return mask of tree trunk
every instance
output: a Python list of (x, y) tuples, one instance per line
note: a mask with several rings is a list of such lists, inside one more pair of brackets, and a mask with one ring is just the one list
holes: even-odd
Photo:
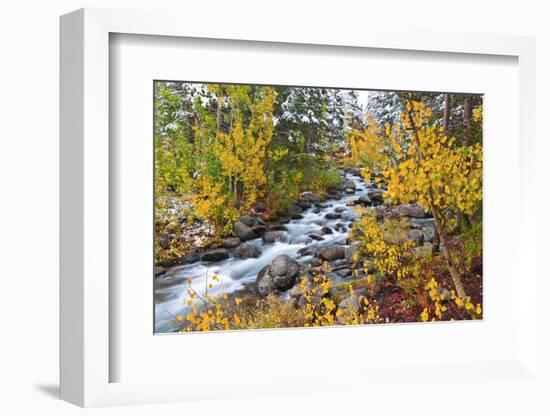
[(306, 175), (306, 182), (307, 190), (310, 191), (311, 189), (312, 164), (311, 155), (311, 136), (309, 131), (305, 134), (307, 134), (306, 139), (306, 152), (307, 156)]
[(464, 111), (463, 120), (464, 132), (462, 145), (465, 146), (469, 145), (468, 135), (472, 122), (473, 117), (472, 100), (471, 96), (467, 95), (464, 99)]
[[(448, 248), (448, 239), (441, 223), (441, 216), (439, 210), (435, 207), (434, 203), (430, 202), (429, 207), (434, 219), (436, 232), (438, 233), (441, 244), (441, 251), (452, 279), (458, 296), (463, 300), (466, 296), (466, 295), (459, 272), (456, 267), (452, 264), (452, 260)], [(417, 127), (414, 122), (411, 111), (407, 110), (407, 115), (411, 124), (417, 150), (419, 160), (424, 160), (424, 157), (421, 151)], [(433, 201), (433, 191), (430, 190), (430, 199)]]
[[(447, 92), (444, 96), (444, 100), (443, 123), (443, 129), (446, 136), (449, 136), (450, 112), (451, 108), (450, 103), (450, 96)], [(434, 234), (432, 250), (432, 255), (440, 251), (440, 237), (439, 233), (438, 228), (434, 226)]]
[(445, 135), (449, 135), (450, 112), (450, 97), (448, 93), (444, 94), (444, 102), (443, 123), (443, 127)]
[[(472, 105), (472, 97), (467, 94), (464, 98), (463, 108), (464, 107), (463, 121), (464, 133), (463, 132), (462, 146), (469, 146), (469, 132), (471, 125), (473, 116)], [(457, 229), (459, 229), (464, 219), (463, 212), (458, 208), (457, 215)]]
[(459, 298), (463, 299), (467, 296), (459, 273), (452, 263), (452, 259), (448, 250), (448, 240), (446, 235), (441, 225), (440, 218), (440, 214), (433, 204), (431, 204), (430, 208), (435, 221), (435, 228), (441, 242), (441, 252), (445, 260), (448, 269), (451, 275), (452, 280)]

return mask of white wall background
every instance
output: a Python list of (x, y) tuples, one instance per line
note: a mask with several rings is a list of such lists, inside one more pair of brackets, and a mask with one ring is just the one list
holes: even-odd
[[(430, 27), (436, 30), (466, 31), (536, 35), (538, 44), (538, 132), (548, 131), (546, 120), (549, 114), (550, 32), (545, 2), (532, 0), (514, 1), (457, 0), (453, 2), (396, 0), (390, 1), (315, 1), (279, 0), (270, 2), (226, 0), (179, 1), (159, 0), (90, 0), (86, 1), (52, 0), (5, 0), (0, 10), (0, 141), (0, 175), (2, 198), (0, 205), (0, 276), (2, 280), (0, 308), (2, 339), (0, 343), (0, 413), (7, 415), (30, 414), (78, 414), (82, 410), (57, 400), (58, 364), (58, 63), (58, 16), (81, 7), (105, 7), (188, 11), (191, 19), (204, 19), (206, 27), (212, 13), (223, 14), (244, 32), (250, 18), (280, 21), (281, 31), (288, 25), (326, 25), (327, 31), (338, 30), (339, 25), (393, 25), (397, 27)], [(392, 398), (390, 387), (387, 397), (351, 397), (341, 394), (325, 397), (294, 397), (203, 403), (94, 410), (98, 415), (148, 414), (152, 412), (164, 412), (184, 414), (273, 414), (305, 412), (323, 414), (408, 413), (406, 398)], [(487, 403), (480, 392), (458, 385), (463, 405), (457, 405), (453, 397), (444, 398), (447, 404), (443, 410), (431, 407), (429, 392), (415, 392), (426, 395), (426, 413), (481, 414), (485, 409), (493, 414), (502, 413), (542, 414), (543, 410), (535, 407), (537, 401), (502, 384), (503, 401)], [(541, 236), (550, 235), (545, 208), (548, 197), (548, 162), (543, 163), (544, 154), (549, 155), (548, 134), (539, 133), (539, 163), (538, 186), (541, 191), (539, 209), (539, 251), (546, 255)], [(544, 335), (546, 354), (540, 354), (544, 364), (548, 365), (548, 330)], [(541, 312), (547, 315), (549, 306), (540, 304)], [(548, 293), (548, 282), (539, 291)]]

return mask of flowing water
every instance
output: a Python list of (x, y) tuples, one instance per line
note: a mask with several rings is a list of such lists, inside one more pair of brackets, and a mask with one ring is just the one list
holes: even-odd
[[(258, 273), (262, 268), (271, 263), (274, 257), (281, 254), (286, 254), (301, 263), (307, 262), (312, 256), (299, 256), (297, 251), (306, 246), (312, 247), (314, 252), (319, 248), (339, 244), (345, 244), (348, 233), (335, 230), (336, 224), (341, 223), (349, 229), (349, 223), (357, 219), (353, 207), (345, 204), (350, 200), (355, 199), (368, 192), (365, 184), (361, 178), (346, 173), (346, 180), (353, 181), (356, 185), (356, 190), (354, 194), (344, 194), (340, 199), (324, 201), (318, 213), (315, 207), (304, 210), (302, 219), (292, 220), (283, 225), (289, 230), (282, 240), (271, 243), (264, 243), (260, 237), (249, 242), (258, 246), (263, 251), (259, 258), (242, 259), (231, 257), (225, 260), (217, 262), (198, 262), (169, 268), (163, 277), (155, 279), (155, 322), (156, 332), (172, 332), (178, 327), (174, 317), (180, 314), (185, 315), (188, 308), (184, 306), (189, 297), (187, 291), (189, 287), (188, 280), (192, 280), (191, 287), (198, 293), (204, 293), (208, 279), (216, 274), (222, 282), (216, 283), (209, 279), (209, 283), (215, 283), (214, 287), (207, 292), (211, 295), (225, 293), (229, 294), (241, 289), (255, 282)], [(320, 229), (325, 226), (332, 228), (333, 233), (324, 235), (322, 241), (312, 241), (306, 235), (311, 232), (317, 232), (321, 235)], [(341, 211), (341, 218), (332, 220), (326, 219), (325, 214), (333, 212), (338, 206)]]

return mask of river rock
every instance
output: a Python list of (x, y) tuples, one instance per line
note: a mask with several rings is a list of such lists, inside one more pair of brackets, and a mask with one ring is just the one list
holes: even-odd
[(320, 201), (320, 197), (309, 191), (308, 191), (301, 193), (301, 198), (308, 201), (312, 203), (319, 203)]
[(429, 216), (428, 212), (422, 206), (418, 204), (405, 204), (397, 207), (397, 212), (401, 215), (406, 217), (415, 218), (428, 218)]
[(433, 227), (424, 227), (423, 229), (422, 227), (423, 237), (423, 238), (425, 242), (433, 242), (434, 237), (435, 235), (435, 231)]
[(259, 293), (263, 296), (266, 296), (272, 293), (286, 291), (294, 286), (301, 270), (299, 263), (294, 260), (287, 255), (279, 255), (272, 261), (271, 265), (265, 267), (259, 272), (256, 280)]
[(346, 232), (347, 231), (347, 227), (342, 223), (337, 223), (335, 227), (336, 231), (342, 232)]
[(347, 268), (343, 268), (341, 269), (340, 269), (335, 272), (338, 276), (343, 277), (348, 277), (352, 275), (352, 270)]
[(239, 221), (249, 227), (251, 227), (256, 224), (256, 217), (252, 216), (244, 216), (240, 218)]
[(284, 231), (266, 231), (262, 238), (265, 243), (273, 243), (280, 240), (285, 236), (286, 232)]
[[(361, 261), (361, 259), (359, 255), (359, 248), (357, 244), (355, 244), (345, 248), (345, 252), (344, 256), (347, 262), (350, 264), (356, 263)], [(355, 255), (357, 258), (356, 260), (354, 257)]]
[(258, 236), (259, 236), (263, 235), (266, 231), (266, 226), (261, 224), (256, 224), (258, 225), (255, 225), (251, 228), (254, 233)]
[(302, 289), (300, 284), (298, 283), (297, 283), (290, 289), (289, 294), (291, 298), (297, 298), (301, 297), (302, 293)]
[(247, 241), (252, 239), (257, 238), (257, 236), (251, 228), (242, 222), (237, 220), (234, 224), (234, 231), (237, 236), (242, 241)]
[(306, 235), (311, 238), (312, 240), (321, 241), (325, 239), (320, 235), (320, 234), (313, 232), (310, 233)]
[(261, 251), (259, 247), (251, 243), (242, 243), (235, 251), (235, 255), (238, 257), (242, 259), (253, 258), (257, 258), (261, 256)]
[(347, 267), (347, 263), (345, 259), (339, 259), (332, 262), (331, 263), (331, 269), (334, 271), (342, 268), (346, 268)]
[(339, 213), (327, 213), (325, 216), (325, 218), (330, 220), (339, 219), (341, 218), (341, 214)]
[(271, 231), (288, 231), (287, 227), (283, 225), (279, 224), (275, 224), (277, 225), (272, 225), (268, 227), (268, 230)]
[(216, 249), (205, 252), (201, 257), (202, 262), (203, 261), (208, 261), (215, 262), (224, 260), (228, 258), (229, 258), (229, 254), (228, 250), (223, 248), (218, 248), (220, 249)]
[(235, 237), (236, 238), (227, 238), (222, 240), (220, 244), (221, 247), (226, 249), (230, 249), (235, 248), (241, 244), (241, 240), (239, 238)]
[(355, 182), (351, 180), (344, 181), (343, 188), (347, 188), (355, 190), (356, 188), (356, 184)]
[(302, 214), (294, 213), (290, 215), (293, 220), (299, 220), (304, 218)]
[(166, 250), (170, 248), (170, 237), (168, 233), (162, 233), (159, 239), (159, 244), (161, 248)]
[(322, 261), (320, 259), (316, 258), (312, 258), (309, 263), (310, 266), (313, 267), (318, 267), (322, 265)]
[(345, 258), (345, 247), (338, 245), (333, 246), (322, 249), (317, 252), (316, 257), (320, 258), (321, 260), (332, 261)]
[(311, 246), (307, 246), (300, 249), (299, 249), (297, 253), (299, 257), (313, 255), (313, 249)]
[(164, 267), (160, 266), (155, 266), (154, 269), (154, 275), (157, 276), (162, 274), (167, 270)]
[(368, 291), (365, 289), (357, 289), (351, 294), (345, 297), (338, 305), (338, 309), (345, 313), (346, 311), (352, 310), (356, 312), (361, 312), (365, 304), (365, 300), (368, 295)]
[(342, 206), (338, 206), (333, 210), (337, 213), (341, 213), (346, 211), (347, 210), (346, 207)]
[(345, 191), (347, 194), (354, 194), (355, 192), (355, 190), (351, 188), (346, 188)]
[(416, 245), (422, 245), (424, 241), (424, 235), (423, 231), (416, 229), (412, 229), (407, 232), (407, 234), (408, 238), (413, 241)]
[(333, 234), (333, 230), (329, 227), (327, 226), (325, 226), (321, 228), (321, 233), (324, 235)]

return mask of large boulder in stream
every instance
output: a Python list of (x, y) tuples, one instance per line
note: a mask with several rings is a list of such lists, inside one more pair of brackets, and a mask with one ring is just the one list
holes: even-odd
[(256, 281), (258, 290), (263, 297), (273, 293), (283, 292), (290, 289), (296, 282), (301, 270), (299, 263), (291, 258), (287, 255), (279, 255), (272, 261), (271, 265), (266, 266), (258, 273)]
[(257, 258), (261, 256), (261, 249), (257, 246), (251, 243), (242, 243), (235, 251), (235, 256), (242, 259), (255, 258)]
[(245, 241), (252, 240), (252, 239), (257, 238), (257, 236), (251, 228), (242, 222), (237, 220), (234, 224), (234, 231), (237, 236), (241, 241)]
[(322, 249), (317, 252), (316, 256), (322, 260), (328, 261), (332, 261), (345, 258), (345, 247), (340, 245), (334, 245), (336, 246), (327, 247)]
[(203, 261), (209, 261), (213, 262), (225, 260), (225, 259), (229, 258), (229, 253), (227, 249), (221, 248), (220, 249), (216, 249), (205, 252), (201, 257), (202, 262)]

